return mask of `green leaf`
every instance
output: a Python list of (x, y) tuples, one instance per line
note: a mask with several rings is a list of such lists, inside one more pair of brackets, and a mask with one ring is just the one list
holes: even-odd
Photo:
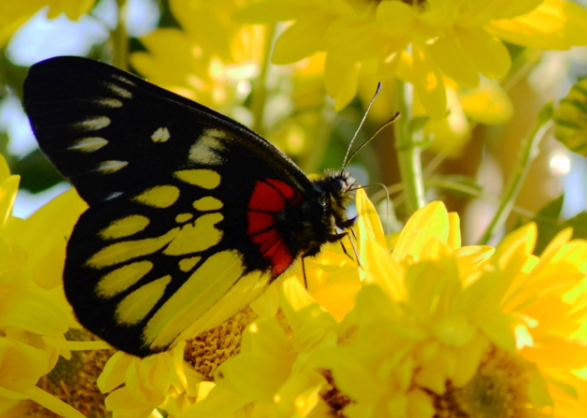
[(583, 211), (571, 218), (566, 220), (560, 220), (560, 215), (564, 199), (564, 195), (563, 195), (544, 206), (537, 214), (533, 220), (538, 225), (538, 239), (534, 253), (539, 255), (553, 238), (562, 230), (569, 227), (573, 227), (573, 238), (580, 238), (587, 239), (587, 212)]
[(570, 90), (566, 97), (559, 102), (559, 105), (554, 112), (554, 119), (555, 127), (554, 136), (570, 150), (580, 155), (587, 156), (587, 78), (584, 78), (574, 85)]

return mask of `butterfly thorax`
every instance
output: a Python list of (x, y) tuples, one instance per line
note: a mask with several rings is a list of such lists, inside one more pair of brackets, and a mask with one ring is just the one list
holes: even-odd
[(294, 234), (294, 238), (302, 256), (312, 256), (317, 255), (324, 244), (338, 241), (347, 234), (343, 232), (354, 224), (356, 218), (348, 218), (346, 208), (353, 201), (355, 181), (348, 172), (340, 172), (328, 172), (316, 179), (312, 180), (315, 198), (302, 205), (302, 217), (299, 231)]

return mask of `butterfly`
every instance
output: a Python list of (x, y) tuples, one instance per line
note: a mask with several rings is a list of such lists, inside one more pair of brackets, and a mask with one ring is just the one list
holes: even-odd
[(317, 255), (324, 244), (341, 240), (356, 219), (347, 217), (346, 208), (353, 198), (355, 182), (346, 170), (333, 171), (311, 180), (282, 152), (251, 130), (229, 118), (206, 107), (165, 90), (112, 66), (81, 57), (56, 57), (37, 63), (30, 68), (24, 86), (24, 106), (40, 148), (63, 176), (70, 180), (90, 208), (80, 216), (69, 239), (63, 277), (65, 294), (79, 321), (84, 327), (118, 349), (142, 357), (166, 350), (182, 338), (193, 337), (195, 332), (214, 327), (248, 304), (299, 258)]

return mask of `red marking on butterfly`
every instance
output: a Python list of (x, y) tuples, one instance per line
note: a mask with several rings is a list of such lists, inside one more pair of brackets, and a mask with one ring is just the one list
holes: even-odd
[(257, 246), (262, 257), (270, 261), (272, 268), (272, 277), (276, 277), (285, 271), (291, 264), (294, 258), (284, 241), (281, 233), (276, 227), (276, 216), (287, 208), (297, 206), (301, 200), (301, 196), (290, 186), (282, 181), (274, 179), (256, 180), (249, 202), (247, 214), (248, 226), (247, 232), (251, 239)]

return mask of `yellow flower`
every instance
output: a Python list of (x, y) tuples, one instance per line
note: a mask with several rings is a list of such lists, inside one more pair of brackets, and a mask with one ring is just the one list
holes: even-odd
[(136, 69), (154, 83), (226, 114), (234, 110), (234, 104), (243, 98), (250, 88), (246, 81), (257, 74), (259, 62), (263, 53), (263, 28), (246, 27), (231, 20), (230, 16), (239, 2), (232, 0), (221, 0), (215, 2), (170, 0), (171, 12), (181, 25), (182, 30), (171, 28), (161, 28), (140, 39), (149, 52), (136, 52), (131, 55), (131, 62)]
[(336, 386), (354, 401), (345, 408), (345, 417), (375, 417), (398, 416), (406, 417), (459, 416), (526, 417), (547, 416), (553, 410), (555, 416), (582, 416), (587, 412), (586, 393), (587, 382), (572, 372), (587, 367), (587, 344), (575, 336), (587, 314), (587, 296), (580, 286), (585, 281), (587, 241), (570, 241), (570, 231), (564, 231), (552, 241), (540, 258), (532, 255), (536, 237), (536, 226), (529, 224), (506, 237), (495, 250), (489, 247), (461, 247), (457, 216), (448, 213), (441, 203), (435, 202), (414, 214), (401, 233), (391, 255), (381, 246), (369, 241), (362, 247), (361, 256), (366, 272), (365, 288), (358, 293), (356, 307), (342, 322), (353, 333), (336, 347), (323, 353), (323, 364), (331, 371)]
[(44, 7), (49, 7), (47, 17), (52, 19), (63, 13), (65, 13), (69, 19), (77, 20), (84, 14), (89, 12), (95, 3), (95, 0), (29, 0), (20, 2), (0, 2), (0, 45), (5, 44), (13, 33), (38, 11)]
[(536, 226), (530, 224), (510, 234), (495, 248), (479, 246), (461, 246), (458, 216), (448, 213), (441, 203), (435, 202), (418, 211), (409, 221), (389, 252), (374, 209), (363, 195), (359, 194), (357, 204), (361, 214), (357, 227), (360, 259), (364, 267), (362, 286), (352, 307), (340, 322), (306, 292), (295, 277), (286, 278), (280, 290), (280, 316), (261, 318), (249, 325), (243, 337), (240, 353), (222, 364), (214, 375), (215, 383), (207, 395), (186, 409), (181, 417), (205, 416), (214, 418), (240, 416), (293, 417), (323, 417), (336, 415), (351, 418), (387, 417), (430, 418), (434, 416), (509, 417), (523, 418), (584, 416), (587, 411), (587, 382), (576, 371), (587, 367), (587, 343), (579, 338), (581, 326), (587, 317), (587, 294), (582, 286), (587, 274), (587, 242), (579, 240), (570, 241), (571, 231), (564, 231), (555, 238), (539, 258), (532, 254), (536, 237)]
[(66, 301), (62, 286), (61, 277), (64, 265), (67, 239), (77, 219), (87, 206), (74, 191), (67, 192), (50, 202), (26, 220), (10, 216), (18, 187), (19, 178), (10, 174), (4, 158), (0, 156), (0, 382), (0, 411), (8, 416), (24, 416), (40, 411), (45, 415), (48, 410), (67, 418), (80, 418), (84, 416), (72, 406), (86, 412), (99, 407), (100, 397), (97, 391), (91, 392), (93, 383), (82, 379), (91, 377), (100, 362), (100, 353), (70, 353), (69, 349), (90, 349), (103, 344), (90, 341), (66, 341), (81, 332), (70, 331), (70, 327), (77, 327), (69, 305)]
[(490, 78), (504, 77), (510, 67), (510, 56), (502, 41), (544, 49), (567, 49), (573, 45), (587, 45), (587, 12), (580, 6), (565, 0), (527, 0), (508, 3), (501, 1), (470, 2), (459, 0), (434, 0), (411, 2), (398, 1), (341, 0), (326, 2), (283, 0), (266, 0), (246, 8), (237, 15), (242, 20), (260, 23), (293, 20), (293, 24), (282, 33), (275, 46), (273, 63), (285, 64), (297, 61), (318, 51), (326, 51), (325, 82), (329, 95), (335, 99), (337, 109), (344, 108), (356, 94), (359, 73), (366, 69), (376, 80), (396, 77), (413, 84), (417, 95), (430, 117), (440, 119), (445, 115), (447, 103), (443, 75), (466, 87), (477, 87), (481, 75)]

